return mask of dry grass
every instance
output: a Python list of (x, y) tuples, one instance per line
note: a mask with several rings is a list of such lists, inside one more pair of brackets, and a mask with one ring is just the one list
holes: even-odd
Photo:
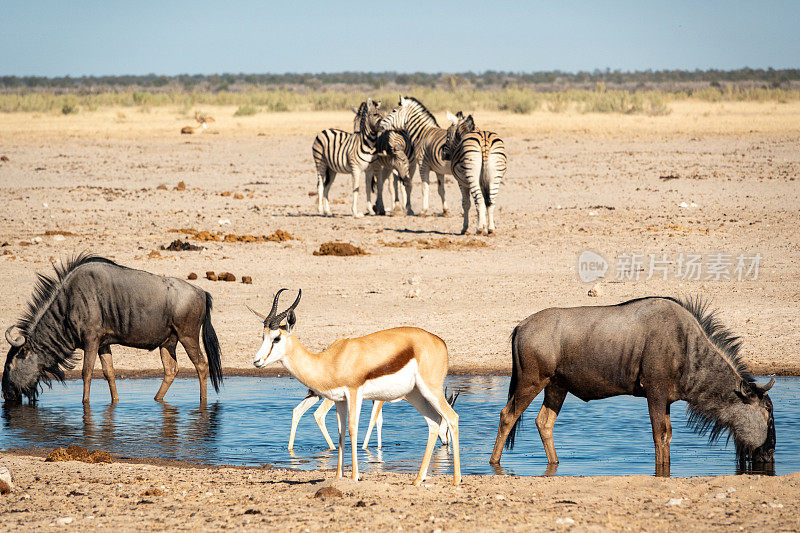
[[(309, 111), (264, 113), (235, 117), (236, 106), (203, 106), (202, 111), (218, 119), (207, 132), (187, 138), (179, 133), (188, 120), (193, 120), (193, 111), (171, 106), (154, 107), (146, 113), (120, 108), (108, 108), (74, 114), (21, 112), (4, 114), (0, 123), (0, 142), (36, 141), (46, 138), (120, 139), (135, 140), (171, 138), (185, 142), (205, 142), (217, 134), (228, 137), (283, 136), (312, 136), (328, 126), (352, 130), (352, 113), (348, 111)], [(773, 102), (711, 102), (686, 100), (669, 103), (670, 114), (657, 116), (633, 114), (583, 112), (562, 102), (553, 104), (556, 113), (543, 107), (528, 114), (521, 114), (508, 111), (475, 111), (475, 117), (479, 127), (496, 131), (507, 137), (568, 134), (597, 136), (642, 135), (731, 135), (755, 133), (800, 134), (800, 102), (779, 103)], [(441, 125), (445, 123), (444, 113), (436, 113)]]

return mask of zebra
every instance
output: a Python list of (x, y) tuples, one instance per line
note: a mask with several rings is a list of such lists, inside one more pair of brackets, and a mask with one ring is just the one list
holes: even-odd
[[(478, 129), (475, 125), (472, 115), (466, 117), (459, 111), (455, 116), (447, 111), (447, 117), (452, 124), (447, 131), (447, 137), (443, 147), (443, 157), (451, 162), (454, 176), (461, 187), (463, 215), (463, 223), (461, 234), (466, 234), (469, 224), (470, 194), (474, 200), (478, 217), (477, 234), (494, 234), (495, 228), (493, 216), (496, 196), (502, 179), (507, 169), (507, 158), (503, 141), (493, 132)], [(488, 229), (487, 226), (487, 209), (488, 211)]]
[[(420, 177), (422, 181), (423, 205), (420, 215), (427, 215), (429, 208), (429, 174), (432, 170), (436, 174), (438, 182), (438, 192), (442, 202), (442, 216), (447, 216), (449, 210), (445, 197), (445, 174), (452, 174), (449, 162), (442, 158), (441, 149), (445, 141), (447, 130), (440, 128), (434, 116), (423, 104), (413, 97), (404, 97), (400, 95), (398, 106), (381, 120), (378, 131), (400, 131), (405, 133), (412, 143), (414, 152), (411, 164), (411, 177), (418, 166)], [(410, 199), (411, 186), (410, 182), (405, 189), (408, 194), (407, 203), (407, 213), (412, 214)]]
[[(413, 146), (404, 133), (393, 131), (386, 131), (379, 134), (376, 143), (376, 157), (366, 171), (367, 181), (367, 201), (370, 202), (370, 194), (373, 189), (377, 192), (374, 207), (370, 205), (370, 214), (386, 215), (383, 199), (383, 186), (386, 179), (393, 174), (393, 180), (390, 184), (390, 190), (394, 204), (393, 212), (397, 214), (402, 214), (407, 198), (410, 194), (411, 182), (409, 161), (413, 158)], [(399, 189), (399, 182), (403, 183), (405, 189)]]
[(364, 216), (358, 210), (358, 189), (367, 168), (374, 158), (378, 123), (382, 117), (379, 111), (381, 103), (368, 99), (360, 105), (356, 117), (358, 124), (354, 134), (337, 129), (327, 129), (320, 132), (316, 137), (312, 146), (312, 151), (318, 179), (318, 212), (330, 217), (331, 213), (328, 197), (330, 188), (337, 173), (349, 173), (352, 177), (353, 200), (352, 211), (354, 217)]

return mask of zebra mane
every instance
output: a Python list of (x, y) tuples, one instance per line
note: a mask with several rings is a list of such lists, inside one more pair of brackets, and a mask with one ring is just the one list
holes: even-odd
[(366, 116), (367, 106), (366, 101), (362, 101), (355, 113), (354, 122), (353, 133), (359, 133), (363, 130), (364, 126), (363, 122)]
[(410, 101), (417, 106), (419, 110), (424, 116), (432, 121), (434, 126), (439, 127), (439, 125), (434, 115), (418, 100), (414, 97), (408, 96), (404, 96), (403, 99)]
[(37, 274), (37, 281), (31, 299), (28, 303), (26, 312), (18, 322), (16, 326), (27, 334), (30, 334), (49, 307), (62, 285), (65, 278), (74, 270), (87, 263), (97, 262), (117, 265), (112, 260), (85, 252), (82, 252), (64, 264), (57, 265), (53, 262), (54, 275)]

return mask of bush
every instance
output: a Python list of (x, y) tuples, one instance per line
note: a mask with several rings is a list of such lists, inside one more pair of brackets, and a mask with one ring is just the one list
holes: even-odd
[(242, 116), (250, 116), (255, 115), (258, 111), (257, 107), (250, 105), (246, 104), (238, 107), (238, 108), (233, 115), (237, 117)]
[(66, 103), (62, 106), (61, 110), (62, 114), (66, 115), (73, 114), (77, 114), (79, 110), (77, 106), (70, 103)]

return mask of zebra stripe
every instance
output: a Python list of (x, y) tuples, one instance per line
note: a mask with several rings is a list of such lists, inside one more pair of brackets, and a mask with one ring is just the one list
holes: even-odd
[(491, 234), (495, 232), (494, 215), (495, 199), (507, 168), (507, 158), (503, 141), (496, 133), (483, 130), (478, 130), (471, 115), (465, 118), (460, 111), (456, 117), (448, 113), (448, 117), (453, 123), (448, 130), (443, 155), (451, 160), (453, 174), (459, 184), (462, 194), (463, 222), (461, 233), (465, 234), (468, 228), (469, 222), (470, 195), (474, 201), (478, 217), (477, 234), (487, 233)]
[(400, 198), (402, 190), (397, 189), (401, 180), (407, 190), (410, 189), (410, 169), (409, 160), (413, 158), (413, 146), (404, 133), (393, 131), (384, 131), (378, 135), (376, 142), (376, 157), (366, 170), (367, 182), (367, 201), (369, 205), (373, 184), (377, 195), (374, 206), (369, 206), (369, 214), (386, 215), (386, 209), (383, 200), (383, 184), (392, 174), (394, 178), (390, 184), (395, 213), (401, 214), (406, 201)]
[(312, 146), (312, 151), (318, 179), (318, 212), (331, 216), (328, 194), (337, 173), (349, 173), (352, 177), (353, 200), (352, 211), (355, 217), (363, 216), (358, 210), (358, 190), (365, 171), (374, 158), (378, 122), (382, 117), (379, 112), (380, 102), (374, 103), (369, 99), (360, 105), (355, 119), (358, 125), (356, 132), (352, 133), (337, 129), (325, 129), (317, 135)]
[[(452, 174), (449, 163), (442, 156), (442, 148), (446, 139), (447, 130), (440, 128), (434, 116), (423, 104), (413, 97), (406, 97), (400, 96), (398, 105), (382, 120), (379, 127), (379, 131), (400, 131), (406, 134), (412, 143), (414, 152), (411, 173), (412, 177), (416, 166), (418, 166), (423, 189), (423, 206), (420, 214), (427, 214), (429, 207), (429, 196), (430, 172), (433, 171), (437, 176), (439, 194), (442, 201), (443, 215), (447, 214), (449, 210), (445, 199), (444, 178), (445, 174)], [(410, 184), (407, 188), (409, 195), (407, 207), (408, 213), (412, 215), (410, 203)]]

